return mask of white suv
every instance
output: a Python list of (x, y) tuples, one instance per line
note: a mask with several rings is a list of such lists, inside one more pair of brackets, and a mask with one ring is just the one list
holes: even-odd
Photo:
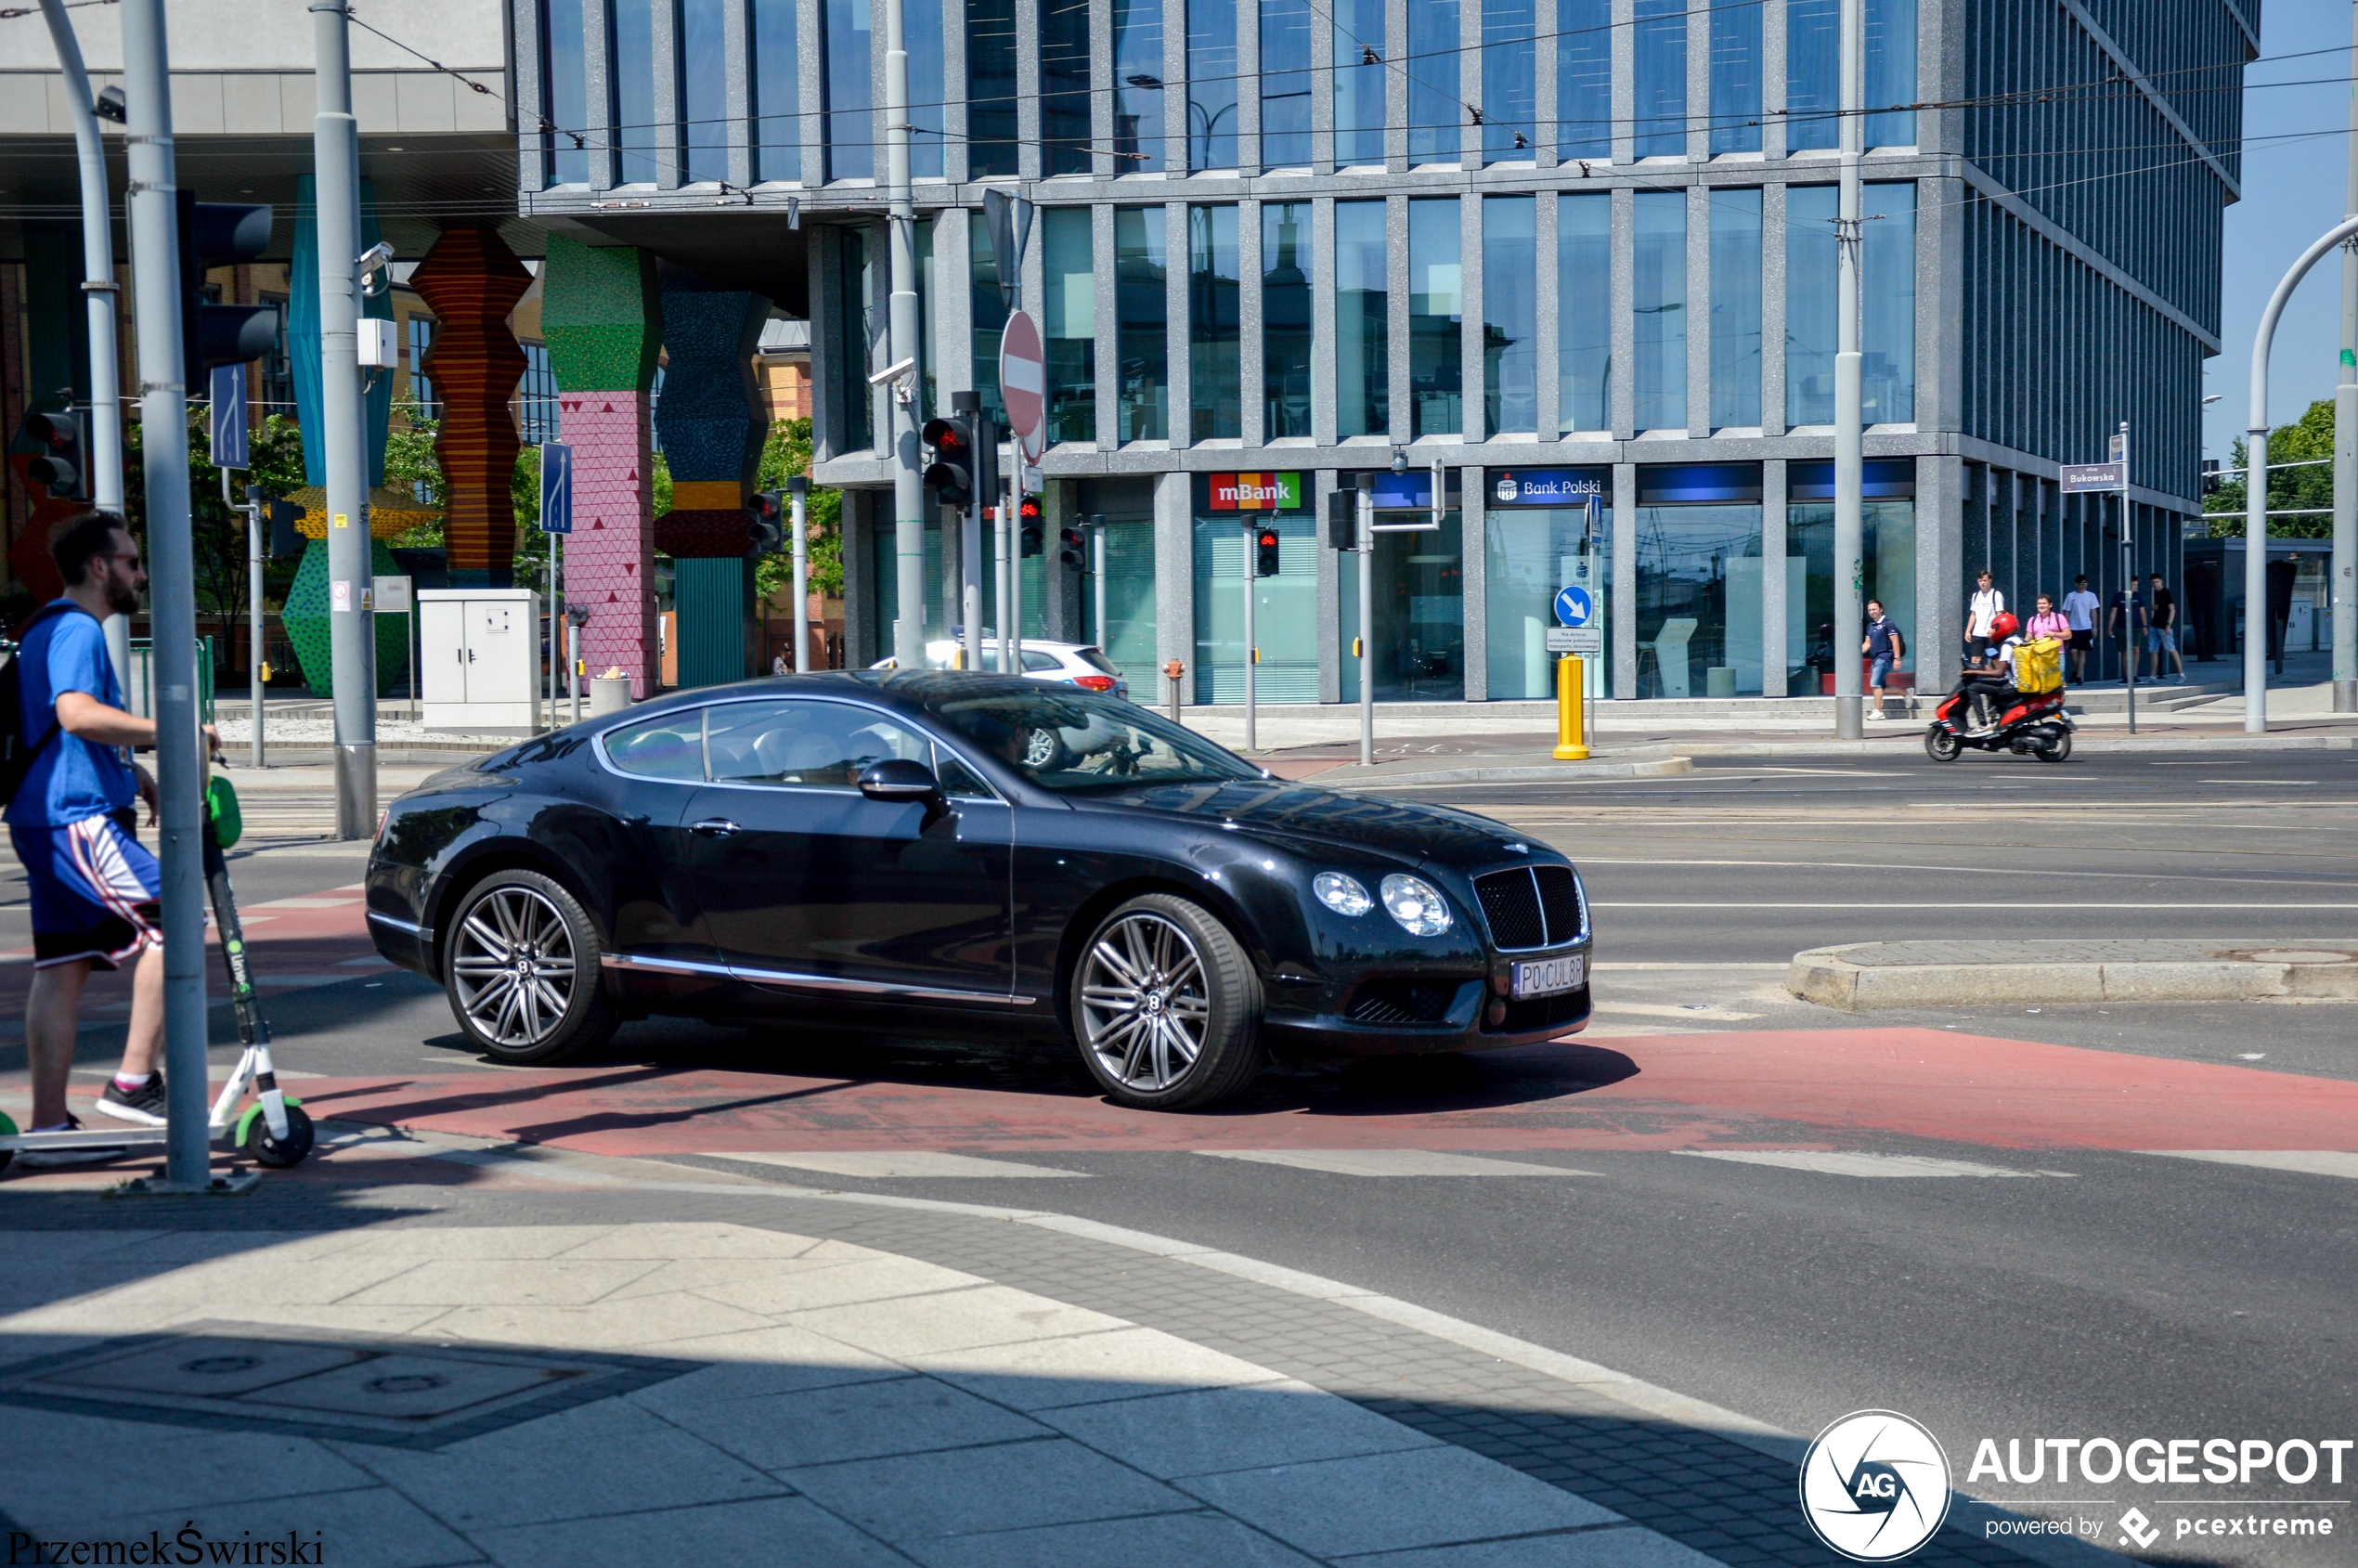
[[(1022, 672), (1029, 679), (1108, 693), (1126, 700), (1130, 694), (1126, 680), (1102, 651), (1095, 646), (1027, 639), (1020, 643)], [(962, 643), (953, 638), (926, 643), (926, 667), (940, 669), (964, 667)], [(1000, 667), (999, 643), (994, 636), (984, 633), (980, 668), (995, 673)], [(870, 667), (881, 669), (898, 667), (896, 659), (887, 656)]]

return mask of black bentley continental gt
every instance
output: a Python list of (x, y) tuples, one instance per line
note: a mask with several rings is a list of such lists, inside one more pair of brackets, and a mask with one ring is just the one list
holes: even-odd
[(1168, 1110), (1210, 1105), (1248, 1083), (1271, 1052), (1299, 1057), (1458, 1051), (1532, 1043), (1577, 1031), (1589, 1017), (1587, 902), (1577, 873), (1562, 856), (1481, 816), (1280, 781), (1187, 730), (1113, 696), (978, 673), (866, 671), (764, 680), (675, 693), (435, 775), (388, 810), (367, 872), (369, 926), (380, 953), (444, 985), (461, 1030), (492, 1059), (542, 1064), (602, 1046), (624, 1019), (668, 1013), (764, 1025), (792, 1017), (940, 1037), (1069, 1041), (1111, 1098)]

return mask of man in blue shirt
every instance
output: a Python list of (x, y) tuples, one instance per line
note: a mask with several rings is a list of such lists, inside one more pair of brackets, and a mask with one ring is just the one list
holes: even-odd
[[(125, 1053), (96, 1108), (117, 1119), (155, 1126), (164, 1122), (165, 1087), (156, 1066), (162, 1042), (163, 976), (157, 862), (136, 840), (136, 801), (146, 799), (154, 823), (155, 784), (146, 771), (128, 759), (127, 748), (154, 745), (156, 722), (127, 712), (101, 626), (106, 616), (136, 613), (146, 577), (137, 546), (118, 515), (93, 512), (63, 525), (51, 545), (66, 590), (40, 612), (19, 645), (20, 734), (35, 750), (29, 771), (5, 810), (12, 842), (28, 877), (35, 955), (25, 1020), (33, 1099), (31, 1131), (56, 1131), (79, 1125), (67, 1110), (65, 1090), (75, 1050), (82, 991), (93, 967), (113, 968), (137, 954)], [(25, 1164), (57, 1164), (114, 1157), (119, 1149), (23, 1152)]]

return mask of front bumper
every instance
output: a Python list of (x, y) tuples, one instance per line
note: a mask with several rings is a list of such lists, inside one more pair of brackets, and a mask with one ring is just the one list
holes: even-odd
[(1566, 991), (1519, 1001), (1510, 996), (1513, 964), (1590, 952), (1586, 941), (1559, 949), (1490, 956), (1483, 974), (1373, 973), (1341, 981), (1283, 976), (1265, 981), (1264, 1036), (1280, 1051), (1301, 1056), (1335, 1056), (1433, 1054), (1512, 1047), (1561, 1038), (1582, 1030), (1591, 1016), (1591, 980)]

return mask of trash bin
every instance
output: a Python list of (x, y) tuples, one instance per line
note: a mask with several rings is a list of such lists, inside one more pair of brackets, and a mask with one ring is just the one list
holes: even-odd
[(601, 676), (593, 677), (590, 682), (590, 716), (597, 717), (621, 712), (631, 704), (631, 681), (627, 676)]

